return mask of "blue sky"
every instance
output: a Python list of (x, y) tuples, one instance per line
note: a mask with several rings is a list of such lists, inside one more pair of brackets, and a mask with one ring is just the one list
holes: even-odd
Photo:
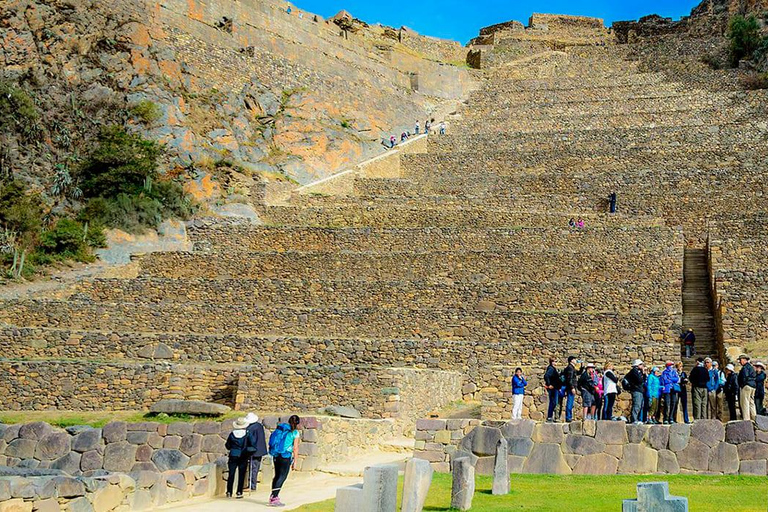
[(476, 36), (481, 27), (509, 20), (517, 20), (526, 24), (531, 13), (536, 12), (595, 16), (603, 18), (608, 26), (612, 21), (636, 19), (649, 13), (676, 18), (686, 15), (698, 4), (700, 0), (661, 0), (650, 2), (640, 2), (608, 0), (593, 0), (585, 2), (558, 0), (521, 2), (493, 0), (415, 0), (374, 2), (358, 0), (294, 0), (294, 4), (300, 8), (328, 18), (344, 8), (353, 15), (369, 23), (380, 23), (395, 27), (408, 26), (423, 34), (457, 40), (463, 43)]

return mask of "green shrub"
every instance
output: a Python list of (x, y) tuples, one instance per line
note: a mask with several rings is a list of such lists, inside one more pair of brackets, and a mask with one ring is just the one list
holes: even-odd
[(0, 248), (2, 252), (3, 263), (10, 267), (10, 275), (14, 278), (19, 278), (25, 275), (25, 264), (28, 253), (36, 246), (41, 232), (43, 221), (43, 205), (41, 197), (36, 193), (29, 194), (21, 181), (16, 180), (6, 183), (0, 183)]
[(152, 125), (161, 119), (163, 115), (162, 111), (158, 105), (149, 100), (144, 100), (130, 107), (130, 112), (137, 117), (146, 125)]
[(758, 73), (752, 72), (740, 77), (740, 83), (745, 90), (755, 90), (768, 89), (768, 73)]
[(5, 132), (13, 132), (18, 133), (25, 137), (30, 137), (36, 134), (39, 130), (39, 120), (40, 116), (33, 100), (27, 93), (17, 86), (5, 80), (0, 79), (0, 131)]
[(735, 15), (730, 19), (727, 34), (730, 41), (729, 47), (731, 63), (732, 67), (737, 67), (740, 60), (747, 58), (751, 58), (760, 45), (762, 41), (760, 34), (760, 28), (757, 19), (752, 15), (746, 17), (739, 15)]
[(724, 65), (721, 59), (717, 54), (712, 53), (703, 55), (700, 59), (704, 64), (708, 65), (711, 69), (716, 70), (723, 69)]
[(153, 141), (143, 139), (140, 135), (127, 133), (122, 128), (114, 126), (104, 130), (98, 139), (98, 145), (85, 160), (77, 173), (82, 183), (81, 188), (86, 197), (115, 197), (120, 194), (135, 194), (141, 191), (147, 179), (156, 179), (158, 161), (161, 151), (160, 145)]
[(35, 260), (42, 263), (47, 263), (46, 256), (52, 260), (73, 260), (83, 262), (93, 262), (95, 258), (92, 251), (92, 247), (103, 247), (106, 241), (102, 230), (98, 225), (93, 227), (87, 224), (83, 224), (75, 220), (65, 218), (59, 220), (52, 229), (42, 234)]

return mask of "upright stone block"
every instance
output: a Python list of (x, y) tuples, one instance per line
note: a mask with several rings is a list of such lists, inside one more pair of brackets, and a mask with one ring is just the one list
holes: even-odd
[(339, 488), (336, 493), (335, 508), (334, 507), (335, 512), (356, 511), (363, 512), (363, 484), (355, 484), (355, 485)]
[(688, 500), (684, 497), (669, 496), (668, 482), (645, 482), (637, 484), (637, 499), (632, 499), (624, 500), (622, 510), (624, 512), (688, 512)]
[(508, 444), (506, 439), (502, 437), (497, 444), (494, 468), (492, 490), (492, 495), (505, 495), (510, 493), (510, 475), (508, 461)]
[(412, 458), (407, 462), (405, 470), (402, 505), (401, 512), (421, 512), (423, 508), (431, 483), (434, 471), (429, 462), (424, 460)]
[(475, 471), (469, 458), (463, 457), (453, 460), (453, 475), (451, 502), (451, 507), (458, 510), (468, 510), (472, 507), (472, 502), (475, 489)]
[[(359, 512), (396, 512), (397, 498), (398, 465), (377, 465), (366, 468), (363, 475), (364, 483), (338, 489), (336, 498), (335, 511), (340, 512), (350, 511)], [(428, 465), (430, 463), (423, 461)]]

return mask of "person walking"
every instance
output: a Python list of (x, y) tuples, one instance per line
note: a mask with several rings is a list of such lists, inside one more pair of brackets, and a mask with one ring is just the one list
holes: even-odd
[(689, 328), (687, 331), (681, 334), (680, 338), (685, 350), (685, 358), (692, 358), (695, 354), (695, 335), (693, 329)]
[(278, 497), (283, 485), (286, 480), (291, 469), (295, 469), (296, 457), (298, 453), (300, 442), (300, 432), (298, 428), (301, 419), (296, 415), (292, 415), (289, 419), (287, 424), (283, 423), (278, 424), (274, 432), (271, 434), (269, 442), (269, 452), (273, 459), (274, 470), (275, 472), (272, 484), (272, 489), (268, 505), (272, 507), (281, 506), (285, 506)]
[(672, 361), (667, 361), (665, 368), (661, 375), (661, 382), (664, 405), (664, 416), (663, 423), (668, 424), (675, 423), (675, 417), (677, 409), (677, 402), (680, 389), (679, 381), (680, 377)]
[(737, 418), (736, 405), (739, 393), (739, 387), (737, 377), (734, 366), (733, 364), (728, 364), (725, 371), (726, 381), (724, 388), (724, 393), (729, 412), (729, 420), (734, 422)]
[(257, 415), (251, 412), (246, 415), (245, 419), (249, 424), (247, 428), (248, 440), (246, 451), (250, 459), (250, 491), (255, 491), (257, 487), (258, 474), (260, 470), (263, 457), (267, 454), (266, 440), (264, 428)]
[(226, 497), (231, 498), (235, 479), (235, 474), (237, 471), (237, 492), (236, 497), (239, 499), (243, 498), (243, 491), (248, 463), (250, 459), (247, 453), (247, 448), (248, 438), (247, 431), (248, 423), (245, 418), (238, 418), (233, 424), (233, 430), (229, 435), (225, 443), (225, 447), (228, 451), (228, 472), (226, 492)]
[(756, 362), (754, 365), (756, 372), (755, 406), (757, 415), (764, 415), (765, 411), (763, 404), (765, 396), (765, 387), (766, 377), (765, 368), (762, 362)]
[[(688, 409), (688, 389), (689, 379), (687, 374), (684, 370), (682, 361), (678, 361), (675, 365), (675, 368), (679, 376), (679, 383), (678, 402), (681, 409), (684, 423), (686, 424), (690, 423)], [(676, 418), (676, 410), (673, 413), (673, 418)]]
[(561, 384), (559, 374), (554, 364), (554, 357), (549, 357), (549, 364), (544, 375), (544, 383), (547, 390), (549, 403), (548, 402), (547, 422), (554, 422), (554, 414), (558, 399), (558, 395)]
[(445, 121), (441, 121), (439, 125), (439, 134), (441, 135), (445, 135), (446, 133), (446, 126)]
[(595, 411), (595, 397), (596, 393), (593, 376), (594, 372), (594, 364), (588, 363), (586, 371), (582, 373), (578, 380), (578, 387), (582, 398), (583, 414), (583, 419), (594, 419)]
[(566, 403), (565, 422), (571, 422), (573, 418), (573, 408), (575, 399), (576, 387), (577, 389), (579, 375), (582, 373), (583, 369), (576, 370), (575, 365), (578, 359), (574, 356), (569, 356), (567, 360), (569, 362), (563, 372), (563, 383), (566, 389), (565, 399)]
[(522, 414), (523, 402), (525, 391), (525, 387), (527, 386), (527, 382), (523, 375), (522, 369), (518, 367), (515, 371), (512, 381), (513, 404), (512, 419), (522, 419)]
[(604, 399), (603, 376), (602, 370), (599, 368), (595, 368), (593, 375), (593, 381), (595, 392), (595, 413), (592, 417), (596, 420), (602, 419), (603, 413)]
[(709, 380), (709, 373), (705, 365), (704, 358), (698, 357), (696, 366), (692, 369), (689, 377), (692, 388), (693, 416), (694, 420), (707, 419), (707, 388)]
[(637, 358), (633, 363), (631, 369), (624, 378), (622, 384), (627, 391), (631, 394), (632, 404), (630, 418), (630, 423), (642, 424), (641, 417), (644, 399), (643, 392), (645, 384), (645, 376), (643, 372), (643, 361)]
[(661, 372), (658, 367), (654, 366), (648, 376), (647, 381), (647, 396), (649, 405), (648, 412), (647, 422), (651, 424), (659, 424), (659, 403), (662, 392), (661, 381), (660, 382)]
[(420, 131), (420, 124), (419, 120), (416, 120), (415, 123), (415, 135), (419, 135)]
[(744, 354), (739, 356), (739, 362), (742, 366), (738, 375), (739, 395), (739, 399), (742, 416), (742, 420), (754, 420), (756, 416), (755, 404), (754, 399), (756, 387), (756, 372), (750, 361), (750, 357)]
[(613, 420), (613, 411), (618, 393), (618, 377), (615, 375), (613, 363), (609, 362), (605, 364), (605, 369), (603, 377), (604, 403), (602, 420)]

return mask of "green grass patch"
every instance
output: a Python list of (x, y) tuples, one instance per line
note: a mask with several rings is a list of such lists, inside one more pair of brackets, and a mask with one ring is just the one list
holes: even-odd
[(63, 428), (75, 425), (89, 425), (98, 428), (112, 421), (140, 422), (149, 421), (163, 423), (186, 422), (219, 421), (241, 417), (246, 413), (242, 411), (231, 411), (221, 416), (204, 416), (152, 414), (145, 411), (96, 411), (90, 412), (68, 411), (8, 411), (0, 413), (0, 423), (11, 424), (44, 421), (54, 426)]
[[(728, 499), (727, 509), (732, 512), (752, 511), (764, 508), (765, 477), (676, 475), (632, 476), (628, 475), (611, 476), (512, 475), (512, 493), (506, 496), (491, 496), (492, 477), (477, 476), (472, 511), (483, 512), (505, 512), (515, 510), (546, 512), (561, 512), (565, 510), (588, 510), (592, 512), (614, 512), (621, 509), (623, 499), (636, 498), (636, 483), (648, 481), (669, 481), (671, 494), (689, 498), (690, 512), (708, 512), (717, 509), (723, 496), (738, 497), (738, 499)], [(435, 474), (425, 506), (424, 511), (450, 511), (451, 476), (447, 474)], [(330, 501), (305, 506), (296, 510), (300, 512), (333, 512), (334, 502)], [(400, 488), (398, 502), (402, 498)]]

